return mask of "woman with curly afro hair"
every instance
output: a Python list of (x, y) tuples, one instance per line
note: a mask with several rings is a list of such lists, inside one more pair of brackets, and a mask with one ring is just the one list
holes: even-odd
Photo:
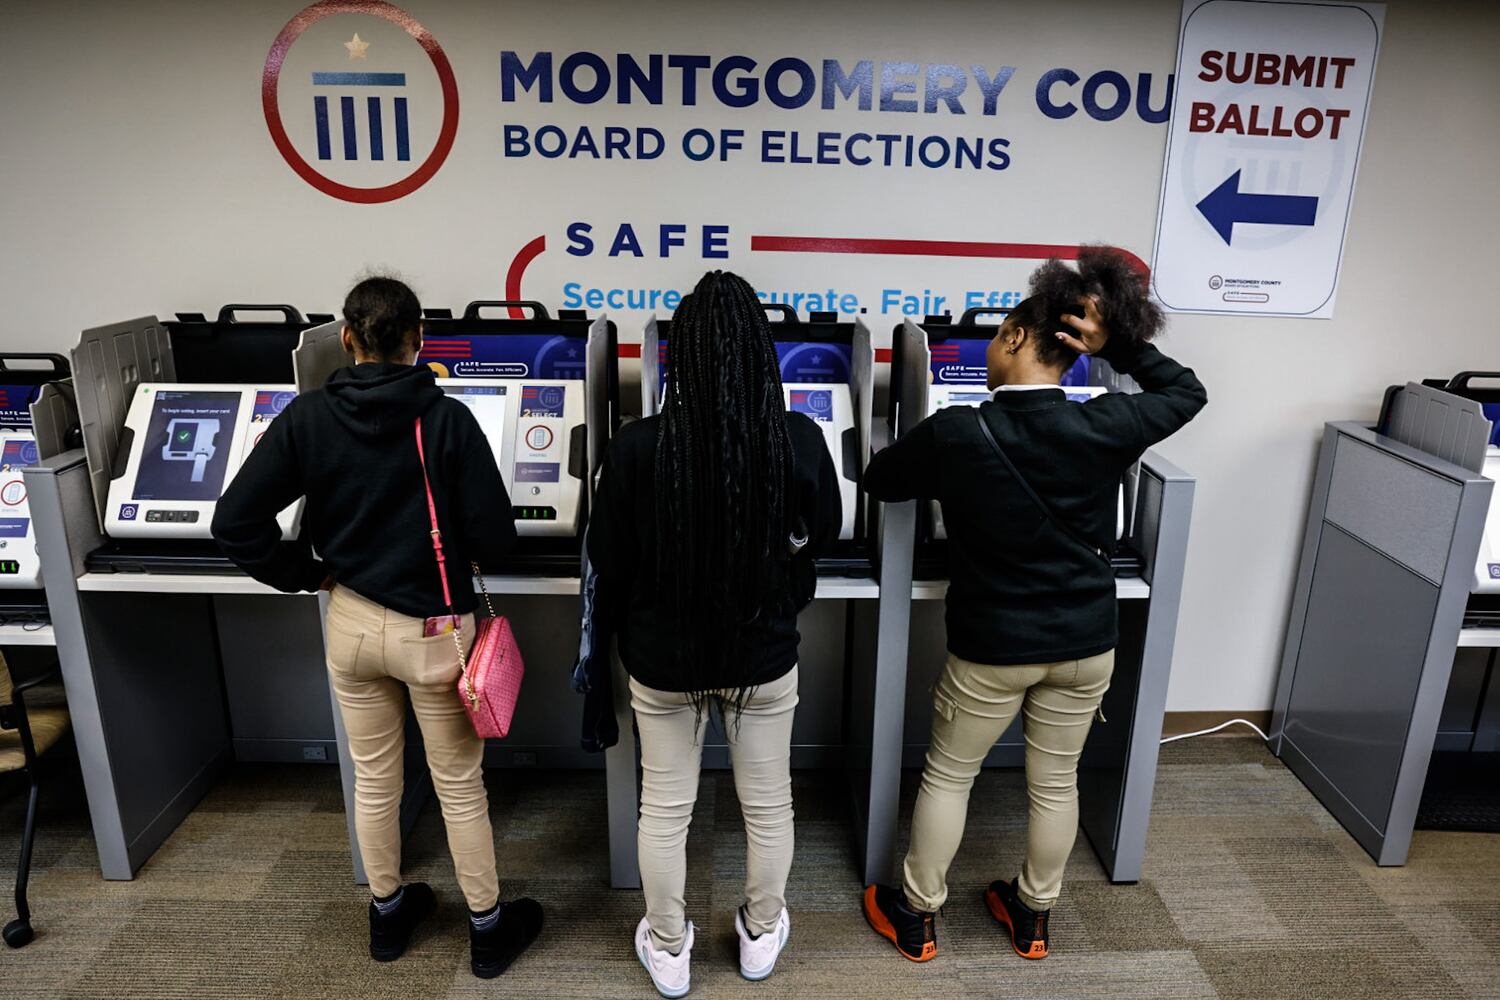
[[(948, 660), (935, 689), (932, 734), (914, 814), (902, 888), (870, 885), (863, 901), (868, 922), (910, 960), (927, 961), (936, 955), (935, 915), (948, 896), (947, 873), (962, 838), (971, 786), (989, 750), (1020, 711), (1024, 719), (1029, 810), (1028, 848), (1018, 878), (991, 882), (983, 902), (1023, 958), (1046, 957), (1048, 913), (1057, 899), (1078, 826), (1077, 761), (1112, 674), (1117, 633), (1115, 582), (1109, 558), (1115, 543), (1117, 494), (1122, 477), (1149, 447), (1182, 427), (1206, 404), (1206, 390), (1192, 372), (1150, 345), (1164, 323), (1160, 309), (1148, 298), (1146, 276), (1118, 250), (1084, 247), (1074, 268), (1052, 259), (1032, 274), (1028, 297), (1006, 316), (987, 350), (988, 386), (995, 394), (977, 408), (948, 407), (923, 422), (873, 459), (864, 477), (867, 492), (883, 501), (937, 500), (949, 534), (950, 582), (946, 603)], [(1096, 355), (1139, 384), (1140, 393), (1109, 393), (1083, 403), (1069, 401), (1058, 383), (1081, 355)]]

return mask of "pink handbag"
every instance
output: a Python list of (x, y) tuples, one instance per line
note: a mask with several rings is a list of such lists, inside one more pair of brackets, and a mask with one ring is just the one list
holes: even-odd
[(443, 596), (453, 623), (454, 640), (461, 671), (458, 692), (477, 734), (482, 738), (500, 738), (508, 735), (524, 673), (524, 664), (510, 624), (505, 617), (496, 615), (479, 567), (471, 562), (471, 571), (479, 579), (488, 613), (487, 617), (476, 616), (475, 638), (466, 658), (458, 617), (454, 612), (447, 574), (441, 534), (426, 465), (420, 418), (416, 419), (416, 435), (418, 454), (422, 467), (433, 545), (442, 583)]

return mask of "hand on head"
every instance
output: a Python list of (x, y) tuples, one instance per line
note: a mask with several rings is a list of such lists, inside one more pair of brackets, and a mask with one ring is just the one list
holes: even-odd
[(1075, 335), (1060, 330), (1055, 333), (1057, 339), (1081, 355), (1093, 355), (1102, 350), (1109, 338), (1110, 332), (1103, 319), (1099, 307), (1099, 297), (1095, 295), (1084, 295), (1078, 301), (1085, 314), (1081, 317), (1065, 312), (1060, 321), (1075, 330)]

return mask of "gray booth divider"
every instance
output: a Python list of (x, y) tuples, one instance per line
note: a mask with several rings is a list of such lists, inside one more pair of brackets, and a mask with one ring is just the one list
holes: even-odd
[(1394, 398), (1388, 437), (1359, 422), (1332, 422), (1325, 426), (1277, 689), (1271, 736), (1272, 748), (1380, 865), (1404, 864), (1447, 691), (1493, 484), (1479, 473), (1489, 427), (1477, 402), (1412, 384)]

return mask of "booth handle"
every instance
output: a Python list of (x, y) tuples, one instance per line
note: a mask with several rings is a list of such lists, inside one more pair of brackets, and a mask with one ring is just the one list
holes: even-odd
[[(47, 353), (7, 352), (0, 355), (0, 371), (22, 371), (31, 372), (49, 370), (59, 378), (67, 378), (71, 373), (70, 364), (66, 358), (56, 353)], [(34, 362), (45, 362), (45, 365), (23, 365), (18, 368), (11, 364), (15, 361)]]
[(763, 310), (769, 314), (779, 314), (781, 318), (780, 322), (795, 323), (799, 322), (796, 310), (784, 303), (762, 303)]
[(303, 316), (295, 307), (285, 304), (230, 304), (222, 307), (218, 314), (218, 322), (224, 324), (237, 322), (236, 314), (242, 312), (274, 312), (281, 313), (286, 324), (300, 324), (305, 322)]
[(488, 308), (501, 308), (518, 307), (531, 309), (535, 320), (549, 320), (550, 316), (546, 308), (541, 302), (532, 300), (477, 300), (469, 303), (464, 310), (463, 319), (468, 320), (477, 320), (481, 318), (481, 310)]
[(1475, 379), (1500, 379), (1500, 371), (1462, 371), (1449, 380), (1447, 387), (1453, 389), (1460, 389), (1469, 387), (1469, 383)]
[(1013, 310), (1009, 308), (995, 307), (974, 307), (964, 311), (959, 321), (960, 326), (972, 325), (975, 317), (986, 315), (995, 315), (1006, 316)]

